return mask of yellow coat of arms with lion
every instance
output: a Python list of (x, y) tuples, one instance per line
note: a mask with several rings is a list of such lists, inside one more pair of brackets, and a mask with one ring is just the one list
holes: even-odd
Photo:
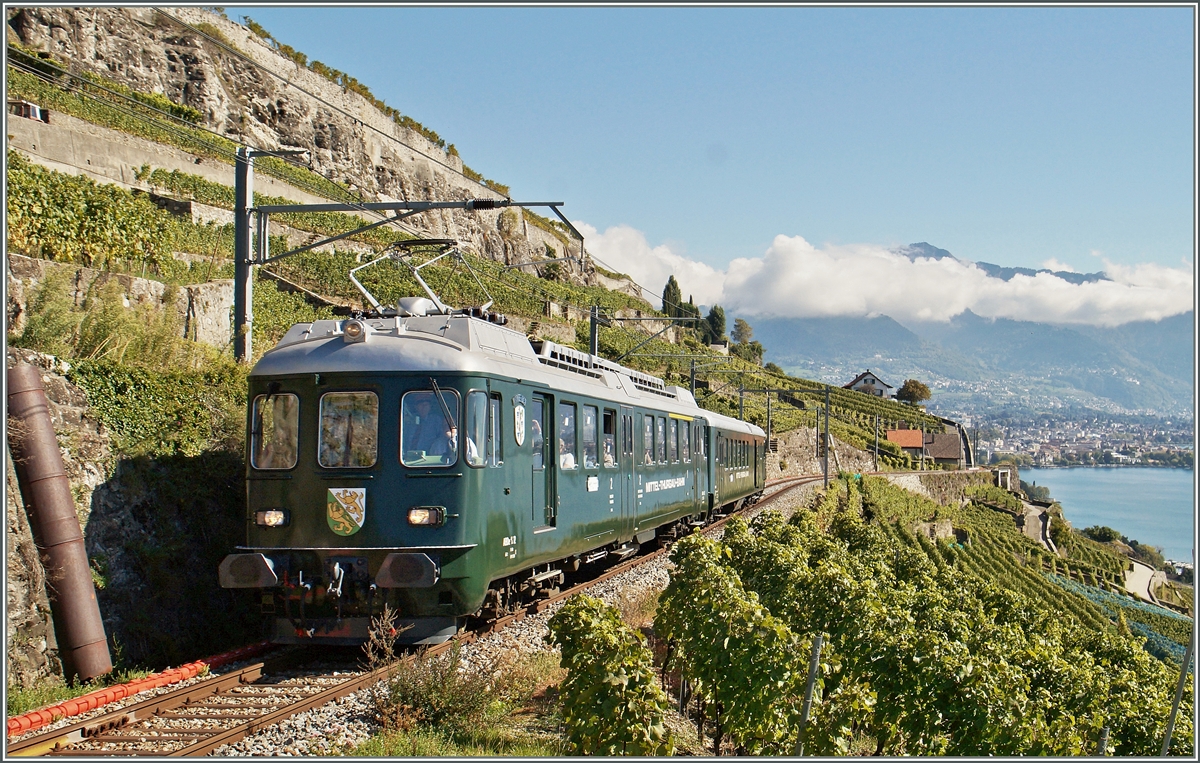
[(327, 491), (327, 521), (331, 529), (340, 536), (348, 536), (354, 534), (361, 529), (365, 520), (365, 504), (366, 488), (332, 488)]

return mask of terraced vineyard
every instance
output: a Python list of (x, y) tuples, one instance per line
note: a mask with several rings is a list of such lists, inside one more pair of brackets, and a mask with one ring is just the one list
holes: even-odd
[[(1110, 549), (1074, 534), (1073, 557), (1059, 558), (1016, 530), (1012, 516), (986, 505), (1009, 504), (1016, 500), (997, 487), (967, 488), (977, 501), (962, 507), (940, 505), (919, 495), (899, 489), (881, 478), (862, 478), (863, 508), (891, 538), (921, 551), (939, 568), (953, 567), (1042, 603), (1049, 611), (1066, 613), (1083, 625), (1103, 631), (1118, 628), (1122, 615), (1132, 631), (1146, 638), (1146, 649), (1161, 659), (1179, 663), (1193, 626), (1191, 618), (1136, 600), (1124, 592), (1124, 571), (1126, 562)], [(934, 540), (908, 530), (919, 522), (950, 519), (954, 528), (967, 536), (961, 544), (956, 538)], [(842, 481), (840, 490), (856, 490)]]

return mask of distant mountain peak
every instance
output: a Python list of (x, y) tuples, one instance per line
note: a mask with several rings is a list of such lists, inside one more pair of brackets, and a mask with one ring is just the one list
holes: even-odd
[(1020, 267), (1006, 267), (984, 262), (976, 262), (975, 265), (985, 272), (988, 276), (1008, 281), (1018, 274), (1033, 277), (1039, 274), (1047, 273), (1073, 284), (1110, 280), (1107, 275), (1102, 272), (1090, 273), (1078, 273), (1067, 271), (1054, 271), (1047, 269), (1035, 269)]
[(935, 247), (926, 242), (918, 242), (898, 249), (892, 250), (895, 253), (904, 256), (913, 261), (919, 258), (926, 258), (938, 260), (946, 258), (957, 259), (949, 251)]
[(1067, 271), (1053, 271), (1045, 268), (1037, 269), (1022, 267), (1007, 267), (985, 262), (973, 262), (956, 257), (948, 251), (934, 246), (926, 242), (921, 242), (890, 250), (913, 261), (919, 258), (939, 260), (949, 258), (965, 264), (973, 264), (990, 276), (1007, 282), (1017, 275), (1032, 277), (1042, 273), (1050, 274), (1072, 284), (1081, 284), (1091, 282), (1111, 280), (1103, 272), (1091, 273), (1078, 273)]

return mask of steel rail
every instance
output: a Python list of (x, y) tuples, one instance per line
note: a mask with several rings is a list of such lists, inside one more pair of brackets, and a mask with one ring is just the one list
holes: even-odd
[(16, 756), (33, 756), (46, 754), (62, 748), (152, 717), (160, 713), (236, 687), (253, 683), (264, 674), (292, 665), (301, 655), (299, 651), (291, 651), (194, 684), (141, 700), (88, 719), (6, 744), (6, 754)]

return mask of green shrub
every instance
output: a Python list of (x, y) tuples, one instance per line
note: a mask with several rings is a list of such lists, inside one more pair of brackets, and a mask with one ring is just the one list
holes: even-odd
[(466, 729), (481, 722), (500, 699), (499, 686), (482, 670), (463, 670), (460, 657), (460, 646), (456, 644), (448, 653), (434, 657), (420, 656), (412, 664), (397, 666), (377, 704), (377, 710), (385, 729), (409, 730), (417, 725)]
[(617, 610), (590, 596), (580, 595), (571, 599), (550, 620), (548, 641), (561, 646), (562, 666), (569, 672), (561, 687), (564, 723), (575, 754), (604, 755), (646, 755), (671, 754), (673, 746), (663, 721), (669, 701), (658, 685), (650, 652), (640, 636), (625, 624)]

